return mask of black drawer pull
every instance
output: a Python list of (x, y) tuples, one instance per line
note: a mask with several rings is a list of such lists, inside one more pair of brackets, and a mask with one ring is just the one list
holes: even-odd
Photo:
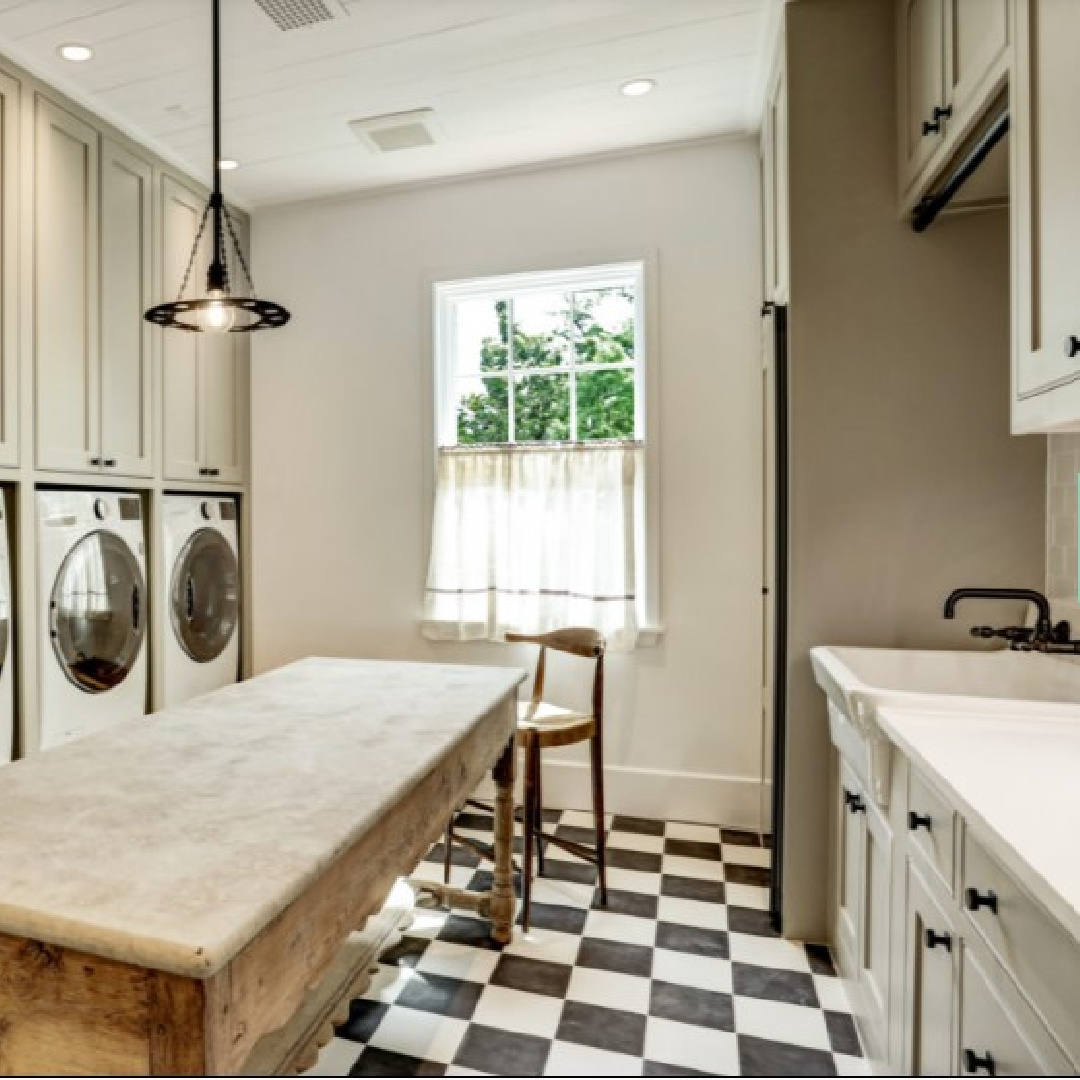
[(854, 812), (865, 812), (866, 808), (864, 800), (859, 794), (852, 792), (845, 788), (843, 792), (844, 802), (849, 811)]
[(1075, 335), (1071, 335), (1066, 339), (1065, 348), (1065, 355), (1069, 358), (1075, 358), (1080, 352), (1080, 338)]
[(908, 826), (910, 831), (916, 831), (920, 828), (925, 828), (928, 832), (932, 831), (933, 819), (930, 815), (921, 815), (914, 811), (909, 811), (908, 816)]
[(973, 887), (968, 887), (965, 891), (965, 904), (968, 910), (974, 912), (984, 907), (996, 914), (998, 910), (998, 896), (993, 890), (988, 890), (984, 893)]
[(935, 107), (932, 116), (932, 120), (923, 122), (922, 129), (922, 134), (926, 136), (931, 134), (938, 133), (942, 130), (942, 125), (941, 120), (949, 118), (952, 114), (952, 106)]
[(91, 465), (96, 467), (100, 467), (103, 463), (101, 457), (93, 457), (89, 460)]
[(988, 1051), (981, 1056), (969, 1049), (964, 1049), (963, 1058), (964, 1071), (969, 1074), (983, 1073), (990, 1076), (996, 1076), (996, 1066), (992, 1054)]
[(929, 949), (933, 949), (939, 946), (943, 946), (948, 952), (951, 952), (952, 946), (952, 934), (947, 932), (938, 933), (931, 929), (925, 930), (925, 946)]
[(114, 458), (105, 458), (102, 463), (105, 467), (109, 468), (116, 467), (118, 461)]

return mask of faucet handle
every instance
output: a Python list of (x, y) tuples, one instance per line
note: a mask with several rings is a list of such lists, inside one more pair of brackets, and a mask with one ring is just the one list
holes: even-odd
[(989, 639), (1000, 638), (1007, 641), (1014, 646), (1032, 641), (1035, 632), (1030, 628), (1024, 627), (1007, 626), (1003, 628), (996, 628), (989, 626), (974, 626), (970, 628), (971, 636), (983, 639)]

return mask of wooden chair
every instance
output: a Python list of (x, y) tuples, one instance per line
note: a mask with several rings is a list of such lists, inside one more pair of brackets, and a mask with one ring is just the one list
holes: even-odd
[[(524, 757), (524, 849), (522, 867), (522, 927), (527, 932), (529, 928), (534, 849), (540, 875), (544, 870), (544, 844), (553, 844), (597, 866), (601, 905), (607, 905), (606, 856), (603, 757), (603, 689), (605, 642), (602, 635), (590, 628), (568, 628), (537, 635), (507, 633), (506, 641), (540, 645), (530, 701), (520, 703), (516, 739)], [(543, 830), (541, 756), (544, 749), (575, 744), (590, 741), (593, 805), (596, 841), (594, 849)], [(548, 649), (595, 660), (591, 709), (588, 713), (568, 710), (543, 702)], [(453, 842), (461, 843), (490, 858), (485, 847), (455, 833), (452, 820), (446, 834), (444, 873), (448, 882)], [(467, 804), (489, 809), (473, 800)]]

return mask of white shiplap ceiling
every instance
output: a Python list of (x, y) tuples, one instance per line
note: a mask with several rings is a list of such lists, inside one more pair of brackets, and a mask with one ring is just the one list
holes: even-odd
[[(223, 0), (224, 155), (241, 161), (241, 168), (227, 176), (227, 193), (249, 207), (746, 130), (754, 127), (769, 0), (338, 0), (345, 15), (322, 24), (281, 32), (253, 0)], [(209, 0), (0, 0), (0, 50), (197, 175), (206, 177), (209, 163)], [(347, 127), (353, 119), (426, 107), (434, 108), (442, 136), (434, 146), (381, 155), (364, 146)], [(64, 42), (88, 43), (96, 52), (92, 61), (76, 65), (60, 59), (56, 49)], [(647, 97), (628, 99), (617, 91), (624, 80), (651, 76), (659, 86)]]

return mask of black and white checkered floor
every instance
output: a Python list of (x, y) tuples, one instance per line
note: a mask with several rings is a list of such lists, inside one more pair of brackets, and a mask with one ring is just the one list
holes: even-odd
[[(466, 1075), (553, 1076), (858, 1075), (866, 1072), (846, 997), (825, 950), (782, 941), (772, 932), (766, 912), (770, 853), (753, 833), (615, 816), (609, 828), (609, 906), (601, 910), (592, 866), (550, 848), (545, 877), (535, 880), (532, 930), (502, 949), (489, 939), (486, 923), (457, 913), (419, 911), (402, 942), (385, 954), (371, 985), (308, 1076), (361, 1076)], [(575, 812), (544, 812), (550, 824), (568, 838), (591, 843), (591, 815)], [(471, 851), (454, 850), (453, 883), (481, 887), (491, 879)], [(490, 841), (491, 819), (471, 813), (459, 822), (465, 834)], [(440, 881), (443, 848), (436, 846), (416, 873)]]

